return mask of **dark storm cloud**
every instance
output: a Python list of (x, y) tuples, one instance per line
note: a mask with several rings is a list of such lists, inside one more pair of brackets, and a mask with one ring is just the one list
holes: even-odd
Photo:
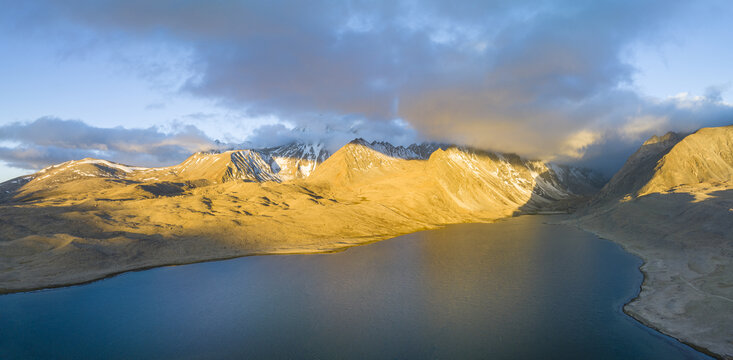
[(10, 166), (27, 169), (38, 169), (49, 165), (71, 160), (76, 160), (87, 157), (102, 158), (129, 164), (149, 166), (170, 165), (186, 158), (193, 152), (212, 148), (214, 143), (195, 127), (186, 126), (171, 134), (166, 134), (153, 127), (145, 129), (107, 128), (94, 127), (77, 120), (68, 120), (46, 117), (27, 123), (12, 123), (0, 127), (0, 145), (0, 158)]
[[(172, 43), (191, 49), (193, 76), (186, 81), (182, 90), (213, 99), (254, 114), (275, 114), (295, 127), (269, 126), (256, 131), (250, 141), (260, 144), (302, 136), (335, 139), (350, 137), (355, 122), (367, 137), (391, 140), (415, 135), (408, 127), (424, 138), (570, 161), (589, 158), (601, 146), (612, 147), (619, 154), (629, 154), (642, 138), (660, 131), (679, 130), (724, 121), (731, 110), (712, 89), (708, 101), (697, 101), (693, 108), (684, 107), (685, 99), (651, 100), (618, 86), (631, 83), (634, 69), (621, 55), (634, 43), (656, 41), (658, 28), (684, 10), (685, 3), (656, 0), (573, 1), (569, 0), (523, 1), (225, 1), (68, 1), (30, 8), (19, 22), (25, 27), (82, 26), (105, 38)], [(410, 127), (394, 126), (396, 118), (404, 119)]]

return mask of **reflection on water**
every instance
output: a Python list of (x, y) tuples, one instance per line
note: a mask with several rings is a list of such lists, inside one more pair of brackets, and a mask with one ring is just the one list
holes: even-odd
[(641, 281), (640, 260), (622, 251), (618, 246), (569, 227), (542, 224), (542, 217), (519, 217), (495, 224), (467, 224), (408, 235), (334, 254), (251, 257), (130, 273), (87, 285), (29, 293), (0, 296), (0, 358), (284, 358), (399, 358), (588, 359), (682, 359), (706, 357), (681, 344), (641, 325), (621, 312), (621, 305), (634, 296)]

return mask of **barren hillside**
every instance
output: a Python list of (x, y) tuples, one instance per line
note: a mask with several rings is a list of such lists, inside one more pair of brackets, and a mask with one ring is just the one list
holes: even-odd
[(622, 244), (628, 249), (644, 258), (646, 262), (642, 268), (646, 275), (640, 296), (625, 307), (626, 311), (645, 322), (687, 342), (727, 356), (733, 356), (733, 271), (733, 126), (714, 128), (705, 128), (685, 137), (674, 134), (652, 138), (639, 149), (591, 202), (591, 205), (581, 210), (573, 223)]
[[(321, 151), (291, 149), (292, 161), (283, 158), (288, 152), (244, 150), (195, 154), (179, 165), (163, 168), (139, 168), (93, 159), (68, 162), (0, 185), (3, 196), (0, 209), (0, 289), (4, 292), (82, 282), (133, 269), (254, 254), (333, 251), (349, 246), (452, 223), (467, 222), (486, 222), (518, 213), (562, 209), (585, 198), (572, 192), (570, 184), (584, 184), (592, 189), (599, 180), (585, 172), (522, 159), (516, 156), (481, 152), (453, 147), (443, 150), (439, 147), (427, 158), (421, 155), (429, 146), (395, 147), (388, 144), (355, 140), (321, 162)], [(283, 177), (281, 164), (290, 164)]]

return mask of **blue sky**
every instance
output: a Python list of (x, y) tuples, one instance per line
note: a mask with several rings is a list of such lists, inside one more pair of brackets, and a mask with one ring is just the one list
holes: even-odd
[(682, 93), (701, 95), (710, 87), (721, 87), (723, 99), (729, 103), (733, 103), (733, 67), (729, 66), (733, 58), (733, 48), (727, 45), (733, 38), (733, 28), (730, 24), (730, 20), (733, 16), (733, 4), (722, 2), (702, 2), (690, 8), (688, 13), (670, 21), (665, 25), (656, 39), (633, 46), (628, 60), (637, 68), (637, 73), (634, 77), (634, 83), (640, 93), (659, 98), (664, 98)]
[(31, 1), (20, 3), (0, 1), (6, 10), (0, 16), (0, 163), (0, 182), (57, 162), (90, 156), (149, 166), (174, 164), (192, 152), (213, 146), (213, 140), (255, 146), (269, 146), (299, 139), (326, 142), (334, 148), (356, 136), (404, 144), (415, 141), (446, 141), (614, 171), (645, 137), (671, 130), (688, 132), (699, 127), (732, 124), (733, 82), (733, 27), (726, 23), (733, 17), (733, 5), (726, 1), (680, 2), (658, 1), (502, 1), (450, 3), (441, 1), (299, 2), (82, 1), (55, 2)]

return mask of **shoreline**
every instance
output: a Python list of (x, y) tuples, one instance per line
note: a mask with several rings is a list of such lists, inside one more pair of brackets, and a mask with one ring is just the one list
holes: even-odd
[(607, 240), (619, 245), (627, 252), (642, 259), (642, 264), (637, 268), (642, 274), (642, 282), (639, 286), (636, 295), (627, 302), (621, 307), (622, 312), (642, 325), (654, 330), (677, 341), (682, 344), (686, 345), (699, 352), (719, 360), (725, 360), (725, 357), (706, 348), (683, 340), (673, 335), (666, 332), (662, 329), (646, 321), (640, 316), (636, 316), (631, 312), (627, 310), (627, 305), (638, 300), (642, 290), (643, 283), (648, 279), (647, 273), (641, 268), (646, 264), (646, 260), (640, 256), (629, 251), (621, 244), (615, 241), (597, 236), (601, 239)]
[[(348, 250), (349, 248), (371, 244), (418, 232), (438, 229), (451, 224), (444, 224), (428, 228), (424, 228), (409, 232), (400, 233), (393, 235), (382, 235), (370, 237), (370, 240), (349, 242), (341, 246), (337, 247), (307, 250), (303, 249), (284, 250), (262, 251), (247, 252), (242, 254), (218, 257), (213, 257), (190, 261), (175, 262), (137, 267), (111, 272), (102, 276), (93, 278), (88, 280), (68, 282), (44, 286), (8, 289), (4, 288), (0, 288), (0, 296), (31, 292), (37, 292), (68, 287), (79, 286), (85, 285), (115, 277), (126, 273), (146, 271), (158, 268), (190, 265), (209, 262), (223, 261), (255, 256), (299, 255), (325, 254), (342, 252)], [(490, 221), (474, 223), (486, 224), (496, 222), (504, 219), (496, 219)]]
[(642, 276), (642, 281), (635, 296), (625, 303), (621, 308), (623, 313), (644, 326), (654, 330), (679, 342), (690, 347), (699, 352), (719, 360), (731, 359), (720, 354), (716, 353), (705, 347), (689, 342), (669, 333), (663, 328), (653, 324), (645, 319), (640, 315), (628, 310), (628, 306), (635, 302), (638, 302), (642, 293), (644, 284), (650, 277), (648, 273), (643, 268), (649, 261), (639, 253), (631, 250), (629, 246), (620, 241), (616, 241), (608, 236), (602, 235), (588, 228), (583, 227), (576, 223), (555, 223), (561, 225), (573, 226), (582, 231), (588, 232), (601, 239), (609, 241), (620, 246), (624, 251), (637, 257), (642, 261), (638, 268)]
[[(131, 268), (113, 272), (87, 280), (82, 281), (27, 288), (7, 289), (0, 289), (0, 296), (31, 292), (38, 292), (67, 287), (80, 286), (108, 279), (127, 273), (145, 271), (158, 268), (189, 265), (208, 262), (223, 261), (254, 256), (299, 255), (325, 254), (342, 252), (354, 247), (372, 244), (378, 242), (396, 238), (404, 235), (441, 228), (450, 224), (443, 224), (427, 228), (419, 229), (415, 231), (389, 235), (376, 236), (366, 241), (356, 241), (338, 247), (307, 250), (303, 249), (290, 251), (257, 251), (230, 256), (214, 257), (191, 261), (177, 262)], [(716, 353), (705, 347), (697, 345), (666, 332), (664, 328), (652, 324), (640, 315), (628, 310), (629, 305), (639, 300), (643, 290), (643, 286), (650, 278), (647, 272), (642, 269), (648, 260), (637, 252), (633, 251), (625, 244), (574, 223), (567, 223), (565, 218), (557, 222), (546, 222), (547, 224), (571, 226), (595, 236), (600, 239), (608, 241), (618, 245), (626, 252), (639, 258), (641, 262), (638, 269), (642, 275), (642, 281), (639, 285), (636, 294), (621, 306), (621, 312), (640, 324), (708, 356), (721, 360), (728, 359), (724, 356)], [(564, 213), (530, 213), (496, 219), (484, 222), (469, 222), (486, 224), (500, 221), (504, 221), (521, 216), (549, 216), (568, 215)]]

